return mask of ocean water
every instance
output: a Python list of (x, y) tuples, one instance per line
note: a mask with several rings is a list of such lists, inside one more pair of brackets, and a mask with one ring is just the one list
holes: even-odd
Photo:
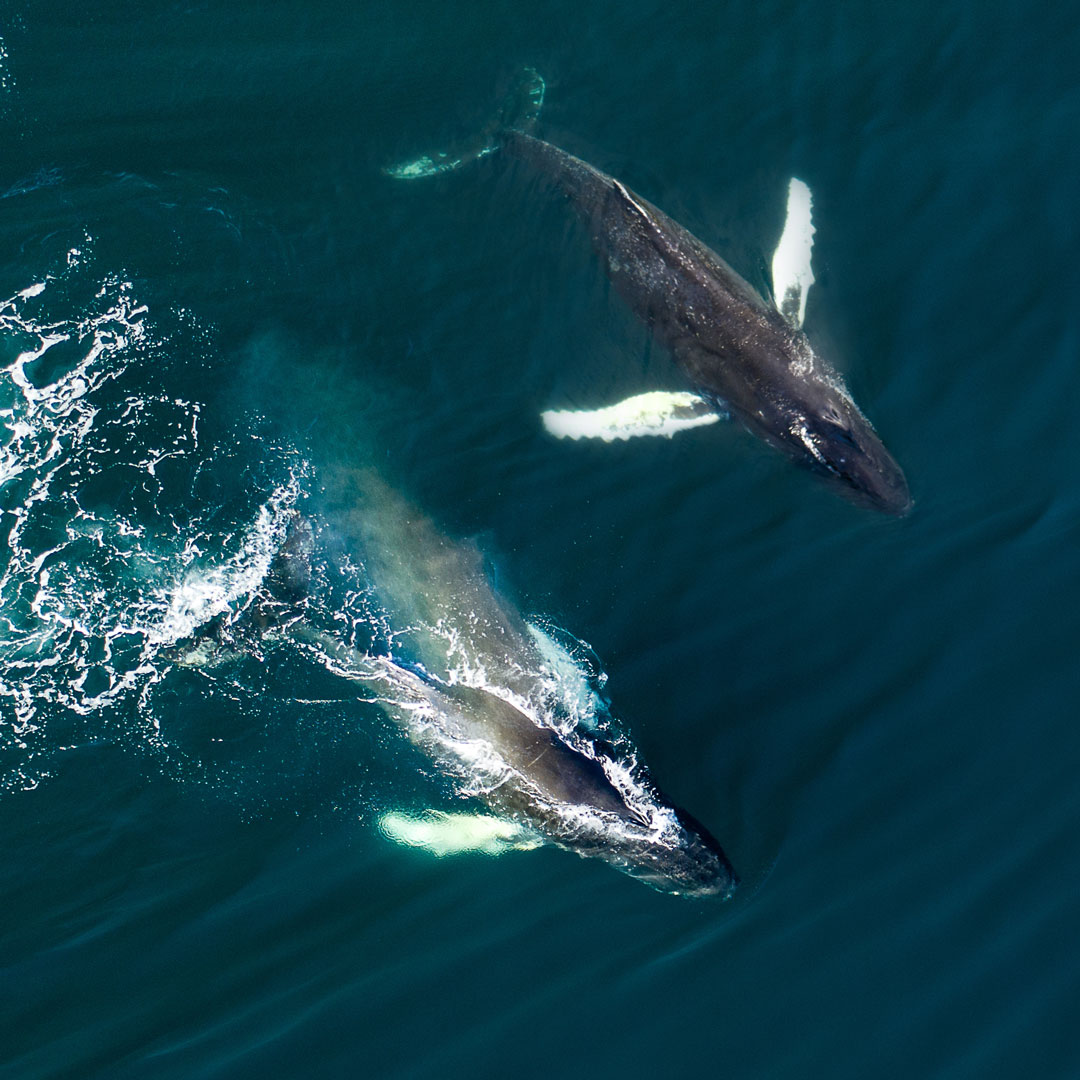
[[(1063, 5), (766, 3), (421, 4), (118, 2), (103, 7), (11, 0), (0, 5), (0, 893), (0, 1073), (13, 1077), (1070, 1077), (1078, 1075), (1080, 771), (1080, 453), (1077, 438), (1080, 267), (1080, 26)], [(298, 650), (241, 628), (295, 509), (322, 528), (324, 505), (347, 498), (351, 470), (375, 463), (453, 541), (477, 545), (498, 594), (561, 636), (663, 788), (719, 837), (743, 882), (729, 902), (672, 897), (561, 849), (441, 858), (389, 842), (377, 822), (387, 808), (455, 805), (445, 779), (353, 688)], [(544, 185), (496, 156), (427, 183), (395, 183), (381, 169), (481, 128), (525, 64), (548, 80), (538, 133), (623, 179), (763, 286), (792, 174), (813, 189), (817, 235), (807, 326), (906, 471), (916, 508), (901, 521), (856, 508), (729, 422), (662, 439), (573, 444), (546, 436), (538, 414), (680, 385), (670, 361), (610, 290), (582, 229)], [(375, 633), (361, 556), (319, 532), (311, 608), (352, 645)]]

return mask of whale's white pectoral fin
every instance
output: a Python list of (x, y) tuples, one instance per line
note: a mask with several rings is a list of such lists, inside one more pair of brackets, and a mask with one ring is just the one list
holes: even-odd
[(786, 219), (784, 229), (773, 256), (772, 265), (773, 292), (777, 308), (792, 325), (799, 329), (804, 323), (807, 292), (815, 280), (811, 265), (814, 229), (811, 213), (811, 193), (807, 184), (793, 177), (789, 184)]
[(430, 810), (419, 816), (389, 811), (379, 818), (379, 828), (387, 838), (402, 845), (420, 848), (439, 857), (472, 852), (495, 855), (517, 850), (529, 850), (543, 845), (543, 840), (536, 834), (518, 824), (485, 814), (450, 813)]
[(680, 431), (716, 422), (723, 417), (715, 405), (692, 393), (655, 391), (633, 396), (614, 405), (595, 410), (549, 410), (542, 413), (541, 418), (547, 431), (558, 438), (598, 438), (604, 441), (626, 440), (636, 436), (662, 436), (670, 438)]

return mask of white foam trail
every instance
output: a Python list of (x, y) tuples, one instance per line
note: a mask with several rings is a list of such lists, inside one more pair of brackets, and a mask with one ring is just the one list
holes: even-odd
[[(14, 89), (14, 80), (11, 74), (9, 64), (9, 54), (2, 37), (0, 37), (0, 94), (5, 98), (11, 94)], [(6, 111), (6, 101), (0, 101), (0, 112)]]
[[(88, 237), (58, 258), (59, 267), (0, 302), (0, 336), (22, 350), (0, 370), (0, 685), (0, 790), (35, 787), (50, 771), (56, 754), (64, 750), (77, 716), (86, 738), (100, 737), (110, 722), (109, 737), (156, 749), (164, 746), (151, 691), (174, 663), (162, 650), (195, 633), (208, 620), (241, 612), (265, 576), (300, 489), (303, 466), (283, 460), (269, 497), (251, 507), (250, 516), (211, 527), (217, 507), (190, 506), (191, 471), (164, 467), (198, 456), (197, 470), (237, 451), (200, 445), (200, 404), (145, 389), (142, 368), (166, 347), (130, 282), (120, 273), (88, 278), (94, 242)], [(93, 297), (72, 310), (71, 294)], [(105, 708), (113, 720), (90, 721)], [(272, 469), (277, 450), (265, 462)]]
[[(567, 723), (559, 726), (564, 734), (576, 727), (595, 731), (602, 703), (592, 683), (593, 673), (587, 673), (565, 646), (540, 627), (531, 622), (526, 624), (542, 658), (544, 667), (537, 675), (549, 697), (564, 707), (567, 713)], [(607, 677), (601, 672), (598, 680), (602, 686)], [(591, 647), (582, 642), (582, 646), (591, 652)]]
[(800, 327), (804, 324), (807, 292), (815, 280), (811, 264), (814, 230), (812, 222), (812, 197), (809, 187), (802, 181), (792, 177), (789, 184), (785, 226), (773, 256), (772, 265), (773, 292), (777, 308), (794, 326)]
[(242, 603), (250, 600), (264, 580), (276, 553), (285, 537), (292, 509), (299, 491), (299, 482), (294, 476), (288, 484), (279, 487), (259, 510), (256, 520), (244, 536), (240, 549), (235, 556), (222, 564), (196, 565), (186, 571), (172, 589), (164, 592), (165, 610), (161, 618), (142, 628), (151, 644), (170, 645), (194, 635), (198, 629), (221, 614), (234, 613)]
[(540, 416), (547, 431), (556, 437), (573, 439), (596, 438), (608, 442), (642, 436), (661, 436), (669, 438), (682, 431), (717, 422), (722, 417), (714, 406), (699, 396), (688, 392), (670, 392), (654, 391), (633, 396), (613, 405), (595, 410), (547, 410)]

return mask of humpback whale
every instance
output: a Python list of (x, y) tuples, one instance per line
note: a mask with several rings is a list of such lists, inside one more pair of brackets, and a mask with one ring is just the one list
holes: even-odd
[(490, 585), (479, 551), (467, 544), (453, 543), (373, 469), (352, 469), (330, 486), (344, 501), (328, 510), (325, 529), (362, 564), (364, 577), (386, 621), (389, 651), (360, 653), (306, 619), (288, 615), (308, 583), (314, 542), (311, 526), (299, 518), (280, 549), (257, 607), (263, 627), (276, 618), (290, 637), (335, 675), (364, 685), (385, 715), (453, 782), (459, 794), (480, 799), (492, 817), (431, 812), (420, 820), (398, 813), (383, 815), (382, 832), (390, 838), (443, 852), (465, 848), (489, 851), (534, 847), (544, 842), (605, 862), (659, 890), (692, 897), (730, 897), (738, 880), (718, 841), (699, 822), (667, 799), (657, 788), (627, 739), (607, 724), (579, 668), (553, 637), (529, 622)]
[(802, 328), (807, 291), (814, 278), (809, 263), (814, 229), (810, 220), (810, 191), (800, 180), (791, 180), (787, 222), (772, 264), (774, 302), (768, 302), (712, 249), (622, 182), (531, 133), (543, 102), (544, 82), (529, 68), (515, 95), (510, 98), (497, 122), (458, 152), (427, 156), (384, 170), (396, 179), (415, 179), (453, 170), (498, 150), (528, 164), (560, 190), (586, 225), (601, 261), (616, 290), (673, 356), (693, 394), (641, 396), (594, 413), (547, 412), (543, 422), (556, 435), (622, 438), (640, 434), (669, 435), (726, 413), (801, 465), (821, 475), (854, 502), (897, 516), (906, 515), (913, 503), (902, 471), (851, 397), (837, 371), (815, 352)]

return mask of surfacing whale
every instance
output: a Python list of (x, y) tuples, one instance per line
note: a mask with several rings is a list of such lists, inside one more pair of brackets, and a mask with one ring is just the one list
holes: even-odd
[(763, 440), (823, 477), (854, 502), (897, 516), (906, 514), (913, 504), (904, 474), (851, 397), (838, 373), (814, 351), (802, 328), (807, 292), (813, 280), (810, 264), (813, 230), (808, 187), (793, 179), (789, 189), (787, 224), (773, 260), (773, 303), (767, 302), (713, 250), (624, 184), (556, 146), (530, 134), (543, 102), (544, 82), (535, 71), (529, 70), (497, 123), (457, 152), (427, 156), (385, 170), (396, 179), (415, 179), (450, 171), (500, 149), (535, 169), (563, 193), (588, 227), (595, 248), (616, 290), (670, 352), (695, 393), (690, 403), (681, 395), (651, 395), (646, 405), (640, 397), (596, 412), (543, 414), (546, 427), (556, 435), (622, 438), (643, 434), (668, 434), (707, 422), (704, 417), (730, 414)]
[(477, 549), (452, 542), (373, 470), (348, 470), (347, 477), (331, 485), (348, 499), (329, 513), (327, 529), (357, 558), (390, 628), (390, 651), (374, 656), (349, 649), (333, 634), (288, 615), (307, 585), (313, 542), (310, 526), (298, 519), (275, 562), (267, 595), (255, 608), (266, 627), (274, 619), (327, 669), (372, 691), (372, 699), (456, 786), (459, 793), (480, 799), (493, 817), (432, 812), (417, 818), (395, 813), (384, 815), (381, 829), (389, 838), (437, 851), (526, 849), (545, 842), (606, 862), (659, 890), (684, 896), (728, 898), (738, 881), (718, 841), (699, 822), (661, 795), (630, 744), (581, 703), (589, 697), (586, 678), (562, 647), (491, 588)]

